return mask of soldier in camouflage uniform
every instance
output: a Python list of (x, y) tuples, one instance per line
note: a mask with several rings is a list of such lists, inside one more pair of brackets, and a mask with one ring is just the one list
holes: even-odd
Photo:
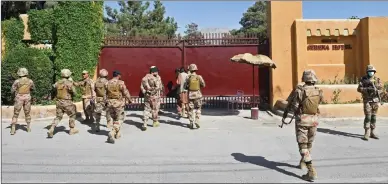
[(357, 91), (361, 93), (362, 94), (364, 111), (365, 117), (364, 121), (364, 125), (365, 133), (363, 139), (367, 141), (370, 135), (370, 137), (375, 139), (379, 139), (379, 138), (376, 133), (376, 117), (381, 99), (380, 100), (378, 94), (382, 94), (383, 86), (379, 78), (375, 76), (376, 70), (372, 65), (368, 65), (366, 71), (367, 75), (362, 77), (358, 86)]
[(152, 118), (153, 122), (153, 127), (158, 127), (159, 125), (158, 119), (158, 115), (160, 108), (160, 102), (161, 92), (163, 92), (163, 84), (161, 79), (159, 75), (158, 74), (158, 68), (154, 66), (153, 65), (150, 69), (150, 73), (143, 77), (140, 88), (141, 88), (141, 90), (144, 95), (144, 101), (143, 122), (142, 130), (145, 131), (147, 130), (147, 123), (150, 118)]
[(132, 102), (130, 94), (127, 89), (125, 84), (124, 81), (120, 80), (121, 76), (120, 72), (116, 70), (116, 71), (113, 72), (113, 78), (106, 83), (105, 86), (107, 97), (107, 110), (110, 115), (113, 119), (113, 125), (112, 129), (109, 133), (107, 142), (114, 144), (115, 143), (115, 139), (119, 139), (121, 136), (121, 124), (123, 123), (125, 114), (124, 112), (124, 108), (126, 103), (126, 99), (130, 104)]
[(25, 116), (25, 120), (27, 124), (27, 132), (31, 131), (30, 125), (31, 121), (30, 109), (31, 111), (31, 98), (30, 91), (35, 90), (35, 86), (34, 83), (31, 79), (27, 78), (28, 74), (28, 70), (25, 68), (19, 68), (18, 72), (17, 73), (20, 78), (15, 81), (14, 82), (11, 89), (11, 93), (15, 93), (14, 106), (14, 114), (12, 120), (11, 131), (11, 135), (14, 135), (16, 132), (16, 125), (19, 114), (22, 108), (23, 108)]
[(178, 89), (179, 100), (177, 106), (177, 108), (179, 116), (186, 118), (187, 118), (188, 112), (187, 114), (188, 108), (188, 102), (187, 89), (184, 88), (188, 75), (185, 71), (183, 67), (182, 67), (179, 72), (180, 72), (177, 79)]
[[(107, 78), (108, 74), (108, 71), (104, 69), (101, 69), (99, 72), (100, 77), (99, 77), (95, 83), (95, 88), (96, 98), (94, 112), (93, 116), (94, 115), (96, 122), (95, 127), (95, 131), (98, 132), (100, 131), (100, 124), (101, 116), (103, 111), (106, 111), (106, 91), (105, 86), (108, 82)], [(112, 124), (112, 120), (110, 116), (110, 113), (106, 112), (107, 128), (111, 128)]]
[(198, 75), (196, 72), (198, 69), (196, 65), (192, 63), (189, 67), (190, 74), (188, 76), (186, 80), (185, 87), (188, 91), (188, 98), (189, 104), (188, 102), (189, 109), (188, 109), (190, 125), (188, 126), (192, 129), (194, 129), (194, 123), (198, 129), (199, 127), (200, 129), (199, 121), (201, 113), (202, 103), (202, 99), (203, 97), (200, 89), (205, 87), (205, 82), (201, 75)]
[(61, 69), (61, 76), (62, 78), (53, 85), (56, 90), (56, 117), (53, 122), (48, 132), (48, 137), (51, 138), (53, 137), (55, 128), (62, 119), (65, 112), (69, 117), (69, 125), (70, 129), (69, 134), (71, 135), (75, 134), (79, 132), (75, 127), (76, 107), (72, 100), (73, 96), (77, 93), (76, 92), (73, 82), (69, 80), (70, 74), (71, 76), (71, 71), (67, 69), (63, 69), (62, 71)]
[(303, 179), (311, 181), (317, 179), (317, 173), (314, 167), (313, 167), (311, 155), (313, 141), (314, 141), (318, 125), (319, 105), (323, 100), (323, 93), (321, 89), (315, 86), (317, 79), (315, 72), (312, 70), (306, 70), (303, 72), (302, 81), (305, 84), (298, 85), (288, 98), (289, 102), (288, 108), (294, 112), (295, 118), (295, 124), (296, 136), (299, 148), (299, 151), (302, 157), (299, 165), (301, 169), (308, 167), (308, 173), (302, 176)]
[(83, 108), (85, 116), (85, 122), (89, 122), (90, 123), (94, 122), (93, 117), (93, 112), (95, 100), (95, 95), (96, 97), (94, 90), (94, 81), (91, 79), (89, 77), (88, 71), (85, 70), (82, 72), (83, 80), (78, 82), (74, 82), (74, 85), (78, 87), (81, 87), (82, 94)]

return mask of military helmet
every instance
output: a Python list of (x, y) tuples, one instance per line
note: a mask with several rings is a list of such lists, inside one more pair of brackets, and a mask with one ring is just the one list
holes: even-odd
[(102, 69), (99, 71), (99, 75), (102, 77), (104, 77), (108, 76), (108, 71), (106, 69)]
[(150, 69), (150, 73), (157, 72), (159, 71), (157, 67), (155, 66), (151, 66)]
[(303, 82), (317, 82), (318, 80), (316, 75), (314, 71), (315, 70), (306, 70), (303, 72), (302, 81)]
[(71, 73), (72, 74), (70, 70), (68, 69), (62, 69), (61, 72), (61, 77), (70, 77)]
[(189, 66), (189, 70), (192, 71), (197, 71), (198, 69), (196, 64), (190, 64)]
[(17, 75), (21, 77), (29, 75), (28, 74), (28, 70), (25, 68), (19, 68), (17, 72)]
[(372, 65), (368, 65), (366, 71), (367, 72), (372, 72), (370, 71), (376, 72), (376, 70), (374, 66)]

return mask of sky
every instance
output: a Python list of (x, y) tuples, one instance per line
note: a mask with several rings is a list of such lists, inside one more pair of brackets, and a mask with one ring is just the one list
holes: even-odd
[[(200, 30), (210, 28), (237, 29), (241, 27), (239, 22), (243, 14), (248, 8), (254, 4), (254, 1), (162, 1), (166, 8), (166, 16), (174, 17), (178, 24), (178, 33), (183, 33), (185, 29), (185, 25), (189, 24), (192, 22), (198, 24)], [(365, 17), (382, 16), (388, 16), (388, 1), (309, 1), (303, 1), (303, 19), (345, 19), (353, 16), (357, 16), (361, 18)], [(114, 8), (118, 8), (117, 2), (111, 1), (106, 1), (104, 5), (108, 5)]]

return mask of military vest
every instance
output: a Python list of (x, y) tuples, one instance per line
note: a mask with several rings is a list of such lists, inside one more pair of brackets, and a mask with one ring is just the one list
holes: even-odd
[(301, 105), (301, 108), (302, 114), (314, 115), (318, 113), (318, 107), (320, 102), (321, 96), (321, 92), (319, 88), (314, 86), (315, 87), (304, 87), (302, 91), (303, 93), (303, 97)]
[(87, 79), (86, 81), (85, 79), (85, 82), (83, 86), (81, 86), (82, 94), (85, 95), (92, 95), (91, 90), (91, 85), (89, 81), (91, 79)]
[(107, 87), (107, 97), (110, 99), (121, 99), (122, 97), (121, 91), (120, 90), (120, 86), (118, 82), (118, 81), (114, 82), (108, 82)]
[(191, 75), (189, 78), (188, 85), (189, 83), (189, 90), (192, 91), (196, 91), (200, 90), (200, 80), (199, 76), (195, 75)]
[(105, 84), (106, 82), (104, 80), (100, 79), (98, 80), (97, 80), (95, 84), (95, 88), (96, 96), (99, 97), (104, 97), (106, 93)]
[(56, 86), (57, 93), (56, 98), (59, 99), (67, 100), (71, 100), (71, 95), (70, 95), (68, 86), (66, 85), (66, 81), (64, 80), (62, 80), (57, 83), (57, 88)]
[(29, 94), (30, 92), (30, 88), (31, 88), (30, 84), (30, 80), (27, 78), (22, 78), (19, 80), (18, 87), (18, 94)]

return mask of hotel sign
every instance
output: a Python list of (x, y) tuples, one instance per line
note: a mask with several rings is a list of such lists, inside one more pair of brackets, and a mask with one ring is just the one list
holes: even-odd
[(308, 45), (307, 47), (307, 51), (320, 51), (337, 50), (351, 50), (352, 48), (353, 47), (349, 44), (345, 44), (339, 45), (341, 44), (336, 44), (334, 45)]

